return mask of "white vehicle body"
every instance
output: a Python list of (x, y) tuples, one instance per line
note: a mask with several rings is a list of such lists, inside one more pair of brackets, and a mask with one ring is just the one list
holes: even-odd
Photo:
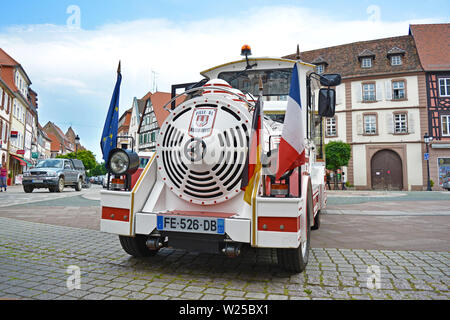
[[(214, 89), (186, 100), (172, 110), (160, 130), (156, 152), (150, 154), (150, 159), (131, 191), (101, 191), (101, 204), (102, 208), (101, 231), (120, 235), (122, 245), (127, 252), (136, 256), (146, 255), (148, 249), (154, 252), (164, 246), (212, 252), (221, 251), (231, 256), (239, 255), (239, 247), (246, 244), (254, 247), (280, 249), (279, 258), (287, 269), (298, 272), (302, 271), (307, 264), (310, 228), (318, 227), (318, 214), (326, 205), (326, 194), (324, 182), (325, 168), (323, 161), (316, 161), (316, 150), (313, 139), (305, 140), (307, 163), (294, 171), (288, 179), (290, 197), (273, 196), (270, 192), (271, 184), (265, 168), (253, 194), (251, 206), (243, 200), (244, 193), (240, 188), (241, 176), (244, 168), (252, 122), (251, 106), (227, 92), (228, 88), (223, 91)], [(306, 96), (306, 75), (314, 70), (314, 66), (300, 61), (271, 58), (249, 59), (258, 65), (251, 70), (263, 70), (292, 69), (297, 62), (301, 89), (301, 100), (305, 123), (308, 116)], [(283, 124), (264, 118), (264, 154), (277, 149), (282, 130)], [(245, 70), (247, 60), (241, 60), (209, 69), (201, 73), (207, 79), (217, 79), (222, 72)], [(276, 101), (277, 97), (265, 97), (264, 112), (276, 109), (285, 112), (287, 100)], [(297, 249), (302, 263), (300, 267), (291, 266), (292, 252), (284, 249)], [(184, 224), (190, 221), (198, 226), (197, 230), (187, 228)], [(299, 124), (299, 129), (306, 130), (307, 124)], [(213, 223), (216, 227), (213, 233), (209, 228)]]

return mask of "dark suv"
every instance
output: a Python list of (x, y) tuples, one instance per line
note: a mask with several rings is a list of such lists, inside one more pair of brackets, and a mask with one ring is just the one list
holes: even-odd
[(35, 167), (24, 173), (23, 178), (23, 188), (26, 193), (31, 193), (36, 188), (48, 188), (52, 192), (62, 192), (65, 186), (69, 186), (74, 187), (76, 191), (81, 191), (83, 183), (86, 175), (84, 166), (81, 160), (75, 159), (47, 159), (39, 162)]

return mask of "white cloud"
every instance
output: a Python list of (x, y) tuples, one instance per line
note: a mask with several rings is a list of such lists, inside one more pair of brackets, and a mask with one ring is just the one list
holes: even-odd
[[(108, 106), (115, 80), (115, 73), (119, 59), (122, 61), (122, 70), (123, 78), (121, 96), (121, 109), (131, 105), (133, 96), (142, 97), (151, 87), (151, 70), (158, 72), (158, 90), (169, 91), (171, 84), (201, 80), (199, 72), (210, 67), (232, 60), (240, 59), (240, 48), (245, 42), (251, 45), (254, 56), (282, 56), (294, 52), (298, 42), (302, 51), (352, 42), (407, 34), (409, 23), (431, 23), (440, 21), (432, 20), (387, 22), (369, 18), (351, 21), (337, 21), (330, 17), (305, 8), (272, 6), (245, 12), (238, 12), (235, 17), (221, 18), (210, 18), (191, 22), (175, 21), (164, 19), (139, 20), (105, 25), (95, 30), (71, 30), (64, 26), (45, 25), (20, 26), (7, 29), (0, 33), (0, 46), (22, 64), (32, 80), (36, 91), (52, 92), (56, 89), (60, 92), (66, 90), (84, 95), (83, 99), (91, 95), (95, 105), (104, 108)], [(52, 104), (52, 96), (41, 97), (49, 109)], [(103, 127), (104, 118), (96, 120), (100, 127)]]

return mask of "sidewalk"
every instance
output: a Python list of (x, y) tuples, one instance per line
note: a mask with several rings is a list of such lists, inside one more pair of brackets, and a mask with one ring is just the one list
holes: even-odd
[(450, 192), (434, 191), (420, 191), (416, 192), (402, 191), (394, 191), (390, 192), (382, 191), (336, 191), (332, 190), (327, 192), (327, 208), (323, 212), (327, 214), (369, 215), (376, 215), (391, 216), (395, 215), (406, 216), (450, 216)]

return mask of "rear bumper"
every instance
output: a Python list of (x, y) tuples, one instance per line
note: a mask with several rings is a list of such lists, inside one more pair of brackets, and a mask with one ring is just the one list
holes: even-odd
[[(233, 218), (225, 218), (225, 234), (233, 241), (245, 243), (250, 243), (251, 224), (249, 219)], [(157, 214), (149, 213), (136, 213), (136, 228), (135, 230), (137, 234), (143, 234), (148, 235), (156, 229), (157, 225)]]

